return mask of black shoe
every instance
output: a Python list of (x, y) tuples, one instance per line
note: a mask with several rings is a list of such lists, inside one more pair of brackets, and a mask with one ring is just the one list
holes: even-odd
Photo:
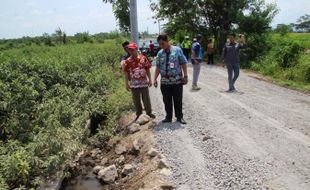
[(167, 119), (167, 118), (163, 120), (162, 119), (162, 123), (171, 123), (172, 121), (172, 119)]
[(236, 91), (235, 89), (229, 89), (225, 92), (230, 93), (232, 93)]
[(151, 113), (152, 114), (148, 114), (149, 117), (153, 119), (157, 118), (156, 117), (155, 115)]
[(182, 117), (181, 119), (177, 119), (177, 123), (178, 122), (182, 124), (187, 124), (187, 123)]

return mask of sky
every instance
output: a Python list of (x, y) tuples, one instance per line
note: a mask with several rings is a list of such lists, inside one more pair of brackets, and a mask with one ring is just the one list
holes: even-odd
[[(41, 35), (45, 32), (48, 33), (52, 33), (59, 27), (69, 35), (73, 35), (77, 32), (83, 32), (87, 31), (92, 34), (102, 32), (107, 32), (118, 29), (117, 23), (113, 14), (111, 5), (102, 3), (102, 0), (20, 0), (0, 0), (0, 38), (16, 38), (24, 36), (36, 36)], [(275, 26), (280, 23), (290, 23), (295, 22), (301, 16), (307, 13), (310, 14), (310, 0), (266, 0), (266, 2), (276, 2), (280, 11), (273, 21), (272, 25)], [(158, 26), (152, 18), (153, 14), (149, 7), (149, 0), (137, 0), (138, 4), (138, 26), (140, 32), (148, 30), (151, 33), (158, 33)]]

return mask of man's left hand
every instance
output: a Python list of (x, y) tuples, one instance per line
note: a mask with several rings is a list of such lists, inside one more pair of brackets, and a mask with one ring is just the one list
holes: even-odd
[(188, 77), (186, 75), (183, 79), (183, 83), (185, 86), (188, 82)]

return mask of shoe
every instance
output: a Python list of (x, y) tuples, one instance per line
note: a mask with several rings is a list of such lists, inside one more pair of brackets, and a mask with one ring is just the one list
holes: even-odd
[(182, 117), (181, 119), (177, 119), (177, 123), (178, 122), (182, 124), (187, 124), (187, 123)]
[(173, 121), (170, 119), (165, 118), (167, 119), (162, 120), (162, 123), (171, 123)]
[(235, 89), (229, 89), (225, 91), (228, 93), (232, 93), (236, 91)]
[(148, 114), (149, 117), (153, 119), (157, 118), (156, 117), (155, 115), (151, 113), (152, 114)]
[(193, 85), (192, 88), (192, 90), (196, 91), (202, 89), (200, 87)]

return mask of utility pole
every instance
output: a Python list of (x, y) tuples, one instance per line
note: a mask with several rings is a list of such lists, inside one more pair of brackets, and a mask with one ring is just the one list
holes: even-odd
[(139, 42), (138, 37), (138, 27), (137, 10), (137, 0), (130, 0), (130, 17), (131, 33), (131, 40), (137, 44), (137, 46)]

